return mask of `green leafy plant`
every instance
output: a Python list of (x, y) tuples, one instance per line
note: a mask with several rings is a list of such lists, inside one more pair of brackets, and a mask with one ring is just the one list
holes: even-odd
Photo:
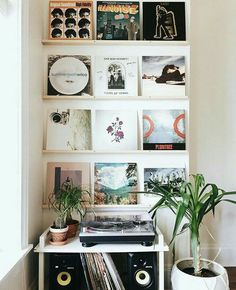
[[(235, 201), (227, 198), (227, 196), (236, 194), (236, 192), (226, 192), (218, 187), (216, 184), (210, 183), (205, 183), (204, 175), (200, 174), (190, 175), (190, 182), (183, 181), (177, 190), (170, 185), (168, 186), (162, 186), (157, 182), (150, 180), (149, 182), (152, 189), (151, 193), (161, 197), (151, 209), (150, 211), (154, 217), (158, 209), (164, 206), (169, 208), (176, 216), (171, 243), (175, 240), (176, 236), (188, 229), (190, 230), (191, 249), (193, 257), (194, 275), (201, 276), (201, 270), (202, 272), (200, 261), (201, 256), (200, 249), (200, 237), (199, 232), (202, 221), (205, 215), (210, 212), (214, 215), (216, 206), (223, 201), (232, 203), (236, 203)], [(188, 221), (183, 225), (184, 217)]]
[(57, 218), (55, 220), (55, 226), (59, 228), (63, 227), (68, 223), (73, 220), (72, 217), (72, 213), (74, 210), (79, 214), (82, 219), (86, 211), (87, 206), (90, 205), (90, 195), (89, 191), (85, 190), (78, 186), (74, 186), (72, 179), (67, 178), (62, 184), (60, 188), (57, 192), (53, 192), (49, 197), (49, 207), (54, 209), (57, 214)]

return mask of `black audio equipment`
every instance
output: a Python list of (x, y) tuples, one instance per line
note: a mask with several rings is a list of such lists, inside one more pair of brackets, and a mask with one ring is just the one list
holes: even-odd
[(128, 290), (139, 290), (141, 289), (156, 290), (158, 289), (157, 284), (158, 279), (157, 266), (157, 257), (155, 252), (144, 252), (140, 253), (129, 253), (128, 256), (128, 261), (127, 265), (128, 269)]
[(79, 254), (60, 254), (62, 253), (57, 254), (53, 253), (54, 254), (50, 254), (49, 267), (49, 290), (73, 290), (80, 289), (83, 277), (83, 271)]

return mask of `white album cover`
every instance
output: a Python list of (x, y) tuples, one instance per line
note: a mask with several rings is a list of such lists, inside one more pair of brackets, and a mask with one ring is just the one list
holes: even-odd
[(95, 96), (99, 97), (100, 96), (120, 96), (118, 97), (127, 96), (137, 96), (138, 92), (137, 71), (137, 57), (113, 57), (97, 56), (95, 60)]
[(94, 149), (97, 150), (115, 150), (113, 151), (120, 150), (137, 150), (137, 111), (129, 111), (107, 110), (96, 110), (95, 123), (95, 131), (98, 137), (94, 139)]
[(48, 95), (83, 95), (81, 96), (91, 95), (90, 74), (91, 59), (90, 56), (72, 55), (50, 55), (48, 58)]
[(68, 109), (64, 110), (60, 109), (49, 109), (47, 117), (47, 135), (46, 150), (65, 150), (69, 151), (78, 150), (91, 150), (91, 111), (89, 110)]

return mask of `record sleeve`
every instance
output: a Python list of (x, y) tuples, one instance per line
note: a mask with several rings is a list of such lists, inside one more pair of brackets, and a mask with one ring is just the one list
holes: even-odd
[(163, 98), (168, 97), (184, 97), (186, 94), (186, 87), (185, 64), (185, 56), (142, 56), (142, 94), (145, 96), (150, 96)]
[(137, 78), (137, 57), (109, 57), (97, 56), (95, 62), (95, 96), (121, 97), (132, 96), (137, 96), (138, 83)]
[(49, 1), (49, 39), (58, 40), (66, 40), (68, 39), (73, 40), (78, 40), (93, 39), (93, 2), (88, 0), (89, 1)]
[(102, 253), (103, 258), (106, 264), (106, 266), (109, 270), (109, 272), (115, 286), (115, 289), (118, 290), (125, 290), (125, 288), (118, 272), (110, 254), (108, 253)]
[(143, 110), (143, 150), (186, 150), (185, 133), (185, 114), (184, 110)]
[(117, 1), (97, 1), (97, 40), (140, 40), (140, 9), (139, 2)]
[(70, 95), (87, 96), (91, 95), (90, 73), (91, 61), (91, 56), (71, 55), (49, 55), (48, 58), (48, 88), (47, 95)]
[(137, 204), (137, 194), (134, 192), (138, 190), (138, 184), (137, 163), (95, 163), (95, 167), (94, 169), (95, 173), (94, 180), (94, 204), (99, 205), (109, 204), (110, 205), (126, 205)]
[(185, 2), (143, 2), (143, 36), (144, 40), (169, 41), (186, 41), (186, 27), (185, 6)]
[(68, 109), (64, 110), (64, 109), (53, 108), (48, 110), (47, 115), (47, 131), (46, 150), (63, 150), (67, 151), (84, 150), (91, 150), (91, 110)]
[(156, 190), (155, 189), (153, 183), (153, 182), (158, 185), (164, 187), (172, 188), (174, 192), (178, 192), (181, 185), (185, 180), (186, 182), (186, 169), (184, 168), (144, 168), (144, 191), (148, 192), (152, 192)]
[(94, 149), (104, 151), (104, 150), (109, 151), (137, 150), (137, 111), (127, 110), (96, 110), (95, 115), (95, 122), (94, 129), (97, 134), (99, 134), (99, 138), (94, 138)]

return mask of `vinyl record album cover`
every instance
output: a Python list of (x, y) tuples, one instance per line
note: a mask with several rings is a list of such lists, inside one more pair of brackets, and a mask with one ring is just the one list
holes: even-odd
[(185, 76), (185, 56), (142, 56), (142, 93), (144, 96), (163, 97), (183, 97), (186, 95)]
[(167, 187), (170, 188), (170, 187), (175, 191), (177, 191), (179, 187), (186, 179), (186, 172), (185, 168), (144, 168), (144, 191), (151, 192), (155, 191), (154, 188), (153, 182), (159, 186)]
[(93, 39), (93, 2), (88, 0), (89, 1), (49, 1), (49, 39), (55, 39), (53, 40), (64, 39), (72, 39), (76, 40)]
[(77, 95), (82, 96), (91, 95), (90, 73), (91, 61), (91, 56), (71, 55), (49, 55), (48, 58), (48, 95)]
[(143, 2), (143, 36), (144, 40), (179, 41), (186, 41), (186, 27), (185, 6), (185, 2)]
[(137, 203), (137, 194), (132, 192), (137, 190), (137, 183), (138, 185), (137, 176), (137, 163), (95, 163), (95, 172), (94, 195), (94, 204), (100, 205), (107, 204), (128, 205)]
[(185, 129), (185, 114), (184, 110), (143, 110), (143, 150), (186, 150), (186, 145), (185, 138), (186, 140)]
[(97, 1), (97, 40), (140, 40), (140, 9), (139, 2), (119, 1)]
[(47, 117), (47, 131), (46, 150), (64, 150), (68, 151), (81, 150), (91, 150), (91, 111), (89, 110), (69, 109), (65, 110), (56, 108), (54, 109), (49, 109)]
[(129, 110), (130, 111), (120, 110), (96, 110), (94, 131), (98, 134), (99, 138), (94, 138), (94, 149), (97, 150), (117, 151), (128, 150), (137, 150), (137, 112)]
[(98, 56), (95, 60), (95, 96), (99, 97), (100, 96), (120, 96), (118, 97), (127, 96), (137, 96), (138, 92), (137, 93), (138, 88), (137, 73), (137, 57), (108, 57)]
[(90, 165), (89, 163), (81, 162), (48, 162), (47, 165), (47, 196), (51, 195), (52, 193), (56, 194), (61, 187), (63, 183), (68, 181), (70, 182), (75, 186), (81, 187), (81, 188), (85, 190), (89, 190), (90, 188)]

